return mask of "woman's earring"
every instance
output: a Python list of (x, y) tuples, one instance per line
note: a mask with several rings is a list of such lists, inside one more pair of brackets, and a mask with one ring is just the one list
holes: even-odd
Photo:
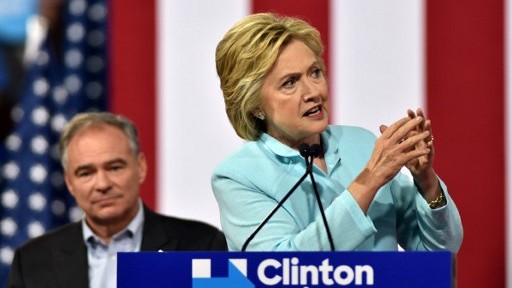
[(261, 110), (256, 116), (257, 118), (261, 120), (265, 120), (265, 115)]

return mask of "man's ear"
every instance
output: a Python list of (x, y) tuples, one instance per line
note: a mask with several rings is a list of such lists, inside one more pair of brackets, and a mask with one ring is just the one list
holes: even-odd
[(145, 155), (142, 153), (140, 153), (137, 160), (138, 164), (139, 176), (139, 183), (142, 184), (145, 180), (147, 173), (147, 161)]
[(75, 197), (74, 189), (72, 187), (71, 182), (68, 175), (68, 171), (67, 173), (65, 170), (63, 174), (65, 183), (68, 189), (68, 190), (73, 197)]

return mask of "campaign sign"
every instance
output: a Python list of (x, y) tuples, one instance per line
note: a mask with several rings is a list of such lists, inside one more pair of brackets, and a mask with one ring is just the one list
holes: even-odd
[(303, 288), (320, 287), (387, 287), (394, 288), (409, 287), (422, 288), (443, 287), (450, 288), (452, 283), (452, 258), (450, 252), (140, 252), (138, 253), (118, 253), (117, 280), (117, 288), (143, 287), (147, 288), (160, 287), (211, 288), (215, 287), (228, 288), (277, 287), (299, 287)]

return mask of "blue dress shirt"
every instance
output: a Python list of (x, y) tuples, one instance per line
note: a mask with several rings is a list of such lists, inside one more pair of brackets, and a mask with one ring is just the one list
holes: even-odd
[(139, 252), (142, 239), (142, 231), (144, 218), (142, 201), (139, 198), (139, 208), (137, 214), (127, 227), (112, 237), (110, 243), (106, 243), (91, 230), (84, 219), (82, 221), (82, 226), (84, 233), (84, 239), (87, 248), (89, 271), (89, 280), (90, 288), (115, 288), (117, 276), (117, 252)]
[[(431, 209), (408, 175), (399, 173), (378, 191), (367, 213), (363, 212), (347, 188), (364, 168), (372, 153), (376, 137), (373, 133), (362, 128), (346, 126), (330, 126), (321, 134), (328, 174), (315, 166), (313, 171), (336, 250), (359, 250), (372, 251), (397, 250), (399, 245), (406, 250), (443, 250), (458, 251), (462, 241), (462, 225), (458, 211), (444, 183), (439, 181), (447, 199), (447, 206)], [(227, 238), (229, 249), (238, 251), (250, 235), (305, 172), (305, 162), (298, 152), (267, 134), (263, 134), (259, 140), (248, 142), (219, 165), (212, 176), (212, 187), (220, 209), (222, 228)], [(313, 190), (311, 181), (308, 177), (251, 241), (248, 250), (265, 251), (283, 250), (312, 251), (331, 250)]]

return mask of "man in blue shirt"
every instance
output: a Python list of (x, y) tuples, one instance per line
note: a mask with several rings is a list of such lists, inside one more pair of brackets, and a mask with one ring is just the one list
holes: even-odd
[(152, 211), (141, 202), (139, 189), (147, 174), (147, 166), (144, 154), (140, 150), (138, 134), (133, 124), (126, 118), (109, 113), (81, 113), (73, 118), (62, 133), (59, 145), (62, 164), (64, 168), (66, 185), (84, 213), (82, 221), (70, 224), (30, 241), (16, 251), (7, 287), (62, 287), (101, 288), (116, 287), (116, 270), (117, 252), (196, 250), (226, 250), (227, 246), (223, 234), (216, 228), (205, 223), (160, 215)]

